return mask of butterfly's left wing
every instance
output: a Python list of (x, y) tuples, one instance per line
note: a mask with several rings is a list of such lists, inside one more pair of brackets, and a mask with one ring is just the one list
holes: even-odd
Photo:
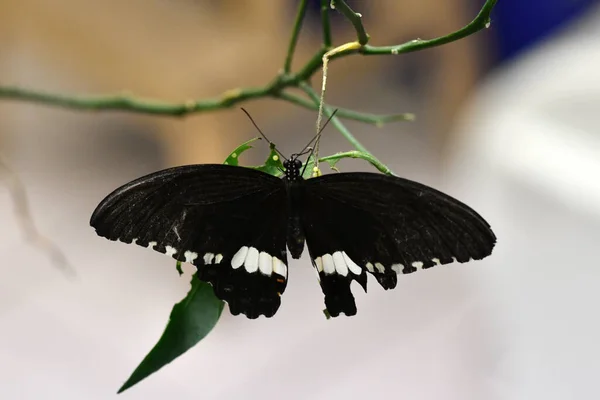
[(253, 169), (223, 165), (190, 165), (167, 169), (134, 180), (111, 193), (100, 203), (92, 215), (90, 223), (99, 235), (107, 238), (151, 248), (179, 260), (198, 266), (198, 278), (212, 284), (217, 297), (227, 302), (233, 315), (242, 313), (251, 318), (274, 315), (280, 304), (280, 296), (285, 289), (287, 280), (286, 244), (287, 210), (285, 186), (282, 180)]
[(355, 300), (350, 290), (351, 280), (357, 280), (366, 291), (366, 272), (371, 273), (385, 289), (395, 288), (398, 274), (407, 274), (417, 270), (455, 261), (466, 262), (472, 259), (481, 259), (491, 254), (496, 238), (487, 222), (472, 209), (455, 199), (430, 187), (406, 179), (374, 173), (337, 173), (309, 179), (299, 184), (302, 225), (313, 264), (318, 271), (327, 309), (333, 317), (342, 312), (353, 316), (356, 312)]

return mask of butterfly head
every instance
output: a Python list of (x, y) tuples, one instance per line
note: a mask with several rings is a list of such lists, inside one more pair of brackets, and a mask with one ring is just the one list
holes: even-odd
[(302, 162), (296, 157), (298, 156), (294, 154), (287, 160), (283, 164), (285, 168), (285, 177), (288, 181), (292, 181), (299, 180), (301, 175), (302, 166)]

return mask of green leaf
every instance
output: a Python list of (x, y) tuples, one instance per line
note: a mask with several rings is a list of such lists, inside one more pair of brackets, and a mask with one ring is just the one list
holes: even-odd
[[(270, 148), (270, 153), (264, 164), (259, 166), (254, 166), (248, 167), (276, 176), (282, 176), (283, 165), (279, 155), (276, 150), (275, 145), (271, 143)], [(257, 140), (261, 140), (261, 137), (256, 137), (238, 146), (227, 158), (224, 163), (230, 165), (239, 166), (239, 156), (248, 149), (252, 148), (251, 143)]]
[(336, 165), (342, 158), (336, 158), (334, 159), (329, 159), (325, 160), (329, 165), (331, 169), (337, 172), (340, 172)]
[(239, 163), (238, 159), (241, 154), (242, 153), (249, 149), (254, 147), (250, 144), (256, 141), (261, 139), (260, 137), (256, 137), (254, 138), (249, 140), (245, 142), (236, 148), (226, 159), (224, 163), (224, 164), (229, 165), (237, 166), (240, 164)]
[(316, 165), (314, 156), (312, 155), (311, 155), (304, 164), (304, 170), (303, 177), (304, 179), (308, 179), (312, 177), (313, 175), (315, 165)]
[(264, 165), (252, 167), (253, 168), (272, 175), (275, 176), (281, 176), (283, 173), (283, 168), (284, 168), (279, 155), (277, 152), (274, 144), (270, 144), (270, 153), (264, 164)]
[(184, 353), (205, 337), (215, 326), (224, 308), (224, 303), (215, 297), (212, 285), (202, 282), (193, 274), (190, 290), (185, 298), (174, 306), (171, 312), (169, 321), (159, 341), (118, 391), (120, 393), (146, 378)]

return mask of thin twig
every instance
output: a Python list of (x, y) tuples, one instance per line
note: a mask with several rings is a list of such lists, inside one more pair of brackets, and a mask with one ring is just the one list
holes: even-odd
[[(330, 57), (349, 48), (361, 47), (358, 42), (353, 42), (351, 43), (347, 43), (341, 46), (335, 48), (325, 53), (322, 58), (322, 83), (321, 92), (320, 96), (317, 120), (316, 124), (317, 132), (320, 132), (321, 128), (321, 124), (323, 113), (323, 108), (325, 104), (325, 98), (326, 88), (328, 69), (328, 62)], [(319, 157), (319, 151), (320, 139), (315, 144), (315, 149), (314, 154), (317, 161)], [(318, 164), (317, 169), (318, 171)]]
[(329, 12), (330, 6), (330, 0), (321, 0), (321, 11), (320, 9), (321, 19), (322, 30), (323, 48), (328, 51), (332, 44), (332, 37)]
[(363, 46), (367, 44), (369, 40), (369, 36), (366, 31), (362, 23), (362, 15), (354, 11), (348, 6), (344, 0), (331, 0), (332, 6), (345, 16), (353, 25), (357, 35), (357, 40), (360, 45)]
[(361, 46), (358, 42), (351, 42), (340, 46), (333, 49), (325, 53), (322, 58), (322, 80), (321, 95), (319, 103), (319, 107), (317, 121), (317, 131), (319, 131), (321, 123), (323, 111), (323, 107), (325, 103), (324, 98), (326, 89), (328, 66), (329, 59), (336, 54), (343, 52), (349, 49), (355, 49)]
[(444, 36), (428, 40), (424, 40), (418, 39), (409, 41), (403, 44), (391, 46), (374, 46), (366, 45), (361, 48), (359, 52), (364, 55), (382, 55), (389, 54), (396, 55), (435, 47), (462, 39), (490, 26), (491, 22), (490, 17), (493, 8), (498, 0), (487, 0), (478, 14), (469, 24), (454, 32)]
[[(323, 54), (323, 78), (321, 82), (321, 96), (319, 99), (319, 110), (317, 116), (317, 135), (321, 130), (321, 121), (323, 118), (323, 108), (325, 104), (325, 92), (327, 89), (327, 66), (329, 63), (329, 57), (349, 47), (361, 46), (358, 42), (353, 43), (347, 43), (334, 49), (328, 51), (327, 53)], [(319, 145), (322, 143), (319, 139), (315, 144), (315, 159), (319, 160)], [(319, 166), (317, 161), (317, 174), (319, 171)]]
[[(337, 109), (338, 111), (336, 115), (345, 119), (352, 120), (375, 125), (375, 126), (380, 127), (387, 123), (399, 121), (415, 121), (415, 115), (411, 113), (406, 113), (382, 115), (358, 112), (333, 105), (328, 105), (333, 109)], [(318, 110), (319, 106), (312, 101), (298, 95), (287, 92), (283, 92), (274, 96), (279, 98), (308, 109), (314, 110)]]
[(290, 73), (292, 64), (293, 58), (301, 29), (306, 12), (308, 1), (306, 0), (301, 0), (298, 7), (294, 24), (289, 44), (283, 69), (283, 72), (286, 74)]
[(384, 164), (372, 156), (372, 154), (359, 151), (350, 151), (338, 153), (320, 158), (318, 162), (328, 162), (332, 168), (335, 168), (335, 164), (340, 160), (344, 158), (356, 158), (365, 160), (372, 164), (376, 168), (381, 172), (390, 175), (394, 175), (392, 171)]
[(36, 91), (17, 87), (0, 87), (0, 98), (4, 97), (16, 100), (38, 103), (66, 108), (93, 111), (105, 111), (109, 110), (118, 111), (125, 111), (137, 113), (180, 117), (194, 113), (209, 111), (231, 107), (243, 101), (268, 96), (270, 91), (269, 87), (259, 88), (234, 89), (225, 92), (219, 97), (196, 101), (190, 100), (179, 103), (169, 103), (132, 96), (127, 93), (103, 96), (73, 96)]

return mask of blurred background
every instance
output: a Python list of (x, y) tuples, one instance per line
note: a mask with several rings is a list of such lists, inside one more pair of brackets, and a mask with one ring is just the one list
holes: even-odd
[[(323, 297), (307, 257), (291, 262), (290, 281), (276, 318), (251, 321), (225, 313), (214, 331), (201, 343), (173, 363), (120, 396), (129, 399), (364, 399), (592, 399), (600, 396), (596, 381), (600, 368), (600, 325), (596, 316), (600, 290), (600, 127), (600, 7), (592, 0), (499, 0), (490, 29), (450, 45), (395, 57), (349, 57), (331, 62), (326, 99), (332, 104), (373, 113), (415, 112), (418, 121), (380, 127), (348, 122), (349, 130), (397, 174), (438, 188), (469, 204), (490, 222), (499, 239), (493, 255), (486, 260), (437, 268), (400, 278), (396, 290), (385, 292), (371, 280), (368, 295), (354, 289), (359, 312), (354, 318), (324, 319)], [(56, 241), (78, 274), (70, 280), (54, 267), (46, 255), (25, 241), (6, 184), (0, 185), (0, 399), (109, 399), (160, 337), (171, 308), (189, 289), (189, 279), (179, 277), (172, 262), (159, 253), (100, 239), (88, 225), (90, 213), (106, 194), (131, 179), (170, 165), (219, 162), (239, 143), (257, 134), (239, 108), (175, 119), (114, 112), (77, 112), (0, 99), (0, 155), (26, 186), (34, 222), (42, 233)], [(216, 95), (231, 88), (266, 84), (282, 66), (297, 2), (290, 0), (103, 0), (0, 0), (0, 84), (73, 94), (129, 93), (176, 102)], [(362, 14), (373, 45), (397, 44), (415, 38), (431, 38), (456, 30), (474, 18), (483, 0), (357, 0), (349, 3)], [(313, 135), (316, 113), (267, 98), (243, 104), (284, 153), (298, 151)], [(320, 42), (319, 1), (312, 1), (294, 63), (298, 68), (316, 51)], [(322, 154), (351, 149), (338, 132), (329, 127), (322, 143)], [(354, 39), (354, 30), (341, 16), (333, 15), (335, 44)], [(268, 152), (262, 144), (244, 155), (245, 164), (260, 163)], [(372, 170), (365, 163), (342, 161), (342, 170)]]

